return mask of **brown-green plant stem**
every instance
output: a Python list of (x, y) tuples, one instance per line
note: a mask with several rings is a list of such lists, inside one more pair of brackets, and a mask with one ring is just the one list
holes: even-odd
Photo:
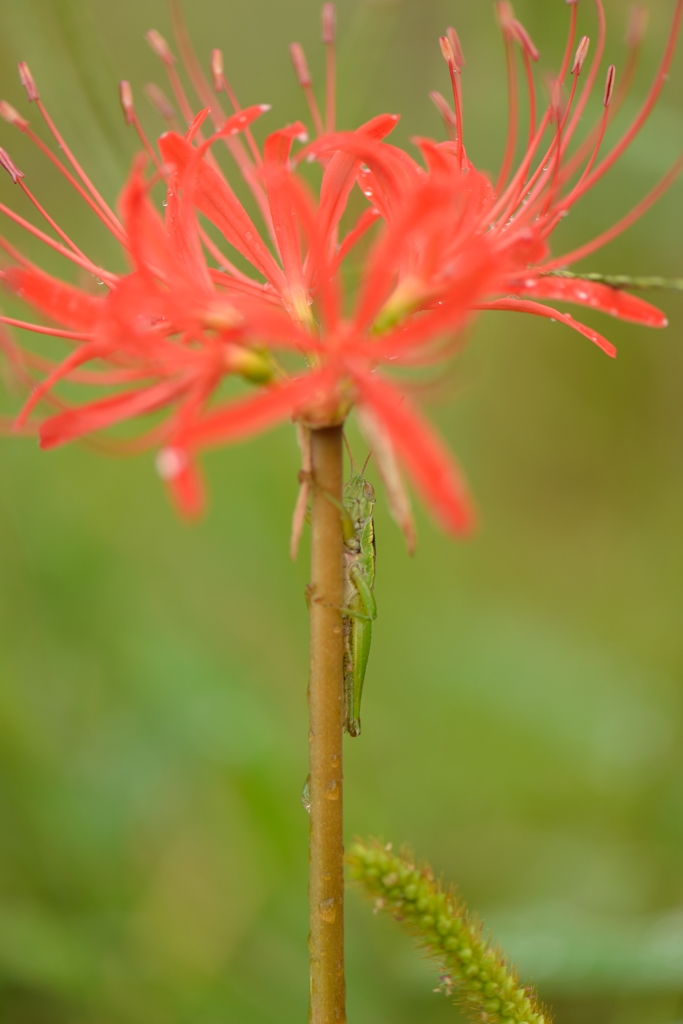
[(313, 1024), (341, 1024), (345, 1023), (343, 816), (343, 776), (342, 743), (344, 710), (342, 606), (343, 596), (343, 540), (341, 515), (343, 464), (341, 427), (312, 430), (312, 507), (311, 532), (309, 728), (310, 871), (309, 881), (310, 959), (310, 988), (309, 1021)]
[(441, 988), (448, 993), (453, 989), (458, 1001), (464, 1005), (473, 1021), (497, 1024), (550, 1024), (549, 1016), (539, 1003), (532, 989), (522, 986), (514, 969), (507, 964), (501, 951), (484, 938), (481, 926), (470, 918), (466, 908), (453, 889), (444, 889), (429, 867), (418, 868), (410, 856), (395, 853), (379, 843), (356, 841), (346, 857), (351, 877), (362, 885), (367, 894), (375, 899), (375, 908), (389, 913), (419, 939), (421, 946), (436, 959), (442, 969)]

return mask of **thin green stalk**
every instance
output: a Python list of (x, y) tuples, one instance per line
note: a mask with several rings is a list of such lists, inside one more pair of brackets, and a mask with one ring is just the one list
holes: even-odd
[(683, 291), (683, 279), (668, 279), (654, 276), (640, 277), (635, 277), (628, 275), (621, 275), (594, 273), (576, 273), (569, 271), (553, 271), (545, 275), (605, 284), (616, 289), (643, 290), (666, 290)]
[(346, 856), (351, 878), (362, 885), (366, 893), (374, 899), (376, 910), (387, 912), (406, 927), (440, 966), (442, 987), (448, 994), (454, 989), (456, 998), (466, 1009), (472, 1021), (496, 1024), (550, 1024), (550, 1018), (538, 1001), (532, 989), (521, 985), (515, 970), (507, 964), (501, 951), (483, 937), (481, 925), (471, 919), (465, 906), (452, 888), (444, 889), (429, 867), (418, 868), (409, 856), (394, 853), (390, 847), (377, 843), (356, 841)]

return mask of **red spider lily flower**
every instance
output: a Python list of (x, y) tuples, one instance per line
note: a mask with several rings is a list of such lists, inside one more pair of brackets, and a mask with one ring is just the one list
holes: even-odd
[[(546, 303), (572, 302), (647, 326), (666, 326), (662, 312), (641, 299), (601, 283), (557, 274), (559, 269), (598, 249), (645, 212), (683, 167), (682, 158), (652, 192), (616, 226), (569, 255), (551, 258), (550, 235), (571, 207), (612, 167), (644, 124), (666, 80), (683, 14), (683, 0), (676, 1), (672, 28), (658, 74), (634, 123), (606, 155), (599, 157), (606, 130), (631, 78), (642, 31), (633, 22), (624, 85), (615, 89), (615, 68), (607, 69), (601, 122), (575, 147), (572, 142), (599, 75), (605, 40), (602, 0), (595, 0), (599, 24), (597, 46), (588, 68), (589, 38), (576, 42), (578, 3), (572, 1), (566, 52), (546, 109), (539, 118), (532, 66), (539, 53), (507, 1), (496, 4), (507, 53), (510, 93), (510, 126), (502, 167), (495, 184), (473, 166), (464, 144), (460, 83), (463, 61), (459, 36), (450, 28), (440, 41), (452, 85), (453, 105), (433, 93), (449, 134), (445, 143), (415, 138), (417, 158), (386, 141), (398, 118), (382, 114), (354, 131), (334, 130), (334, 8), (328, 2), (323, 8), (323, 36), (328, 58), (325, 116), (318, 110), (303, 50), (293, 43), (292, 58), (318, 137), (309, 143), (301, 122), (270, 133), (261, 152), (249, 127), (268, 107), (241, 108), (225, 77), (220, 50), (212, 52), (210, 85), (200, 69), (175, 3), (173, 9), (180, 54), (203, 108), (196, 116), (180, 82), (169, 46), (155, 31), (147, 39), (164, 64), (187, 131), (169, 130), (154, 148), (141, 130), (128, 83), (121, 84), (125, 120), (136, 128), (146, 153), (135, 161), (116, 216), (92, 184), (52, 123), (26, 65), (19, 66), (23, 82), (70, 164), (59, 161), (15, 110), (3, 102), (0, 113), (41, 147), (125, 248), (131, 272), (116, 276), (91, 262), (46, 213), (7, 154), (0, 150), (0, 161), (47, 221), (58, 241), (3, 206), (0, 210), (107, 286), (108, 294), (99, 298), (46, 274), (4, 241), (0, 242), (14, 264), (1, 272), (8, 287), (61, 327), (55, 329), (2, 317), (1, 321), (69, 339), (75, 347), (56, 367), (27, 357), (25, 371), (47, 370), (16, 422), (22, 430), (40, 398), (57, 404), (60, 411), (39, 423), (41, 446), (52, 447), (155, 410), (169, 410), (168, 417), (141, 440), (161, 448), (158, 467), (185, 513), (197, 513), (203, 502), (196, 457), (203, 449), (243, 439), (287, 419), (296, 420), (305, 450), (306, 430), (343, 422), (353, 407), (376, 455), (395, 515), (412, 545), (412, 519), (400, 472), (402, 466), (441, 524), (453, 533), (467, 531), (474, 519), (466, 488), (452, 458), (416, 406), (409, 384), (381, 371), (382, 367), (431, 366), (450, 357), (466, 323), (478, 310), (514, 310), (562, 321), (614, 356), (614, 347), (596, 331)], [(258, 207), (266, 229), (260, 232), (228, 183), (214, 151), (219, 143), (229, 150)], [(519, 47), (529, 92), (530, 124), (526, 153), (513, 171), (519, 120), (514, 48)], [(118, 388), (97, 400), (70, 408), (54, 396), (53, 386), (65, 379)], [(375, 232), (349, 313), (341, 270), (359, 240)], [(237, 375), (256, 388), (246, 396), (214, 404), (215, 391), (226, 375)], [(353, 189), (364, 194), (367, 206), (344, 235), (340, 225)], [(323, 178), (316, 196), (305, 183), (300, 167), (311, 160), (320, 163)], [(246, 274), (217, 247), (207, 221), (252, 269)], [(175, 117), (174, 108), (158, 89), (148, 94), (168, 123)], [(156, 212), (150, 192), (163, 180), (166, 190), (165, 217)], [(234, 111), (227, 117), (218, 100), (226, 92)], [(82, 369), (92, 360), (105, 369)]]

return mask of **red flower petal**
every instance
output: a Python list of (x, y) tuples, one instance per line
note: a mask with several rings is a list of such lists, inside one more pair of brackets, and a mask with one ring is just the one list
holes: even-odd
[[(194, 190), (194, 204), (224, 235), (228, 242), (252, 263), (281, 293), (286, 292), (286, 282), (284, 276), (247, 213), (229, 186), (204, 160), (200, 159), (192, 179)], [(158, 143), (161, 154), (165, 162), (183, 172), (191, 160), (196, 159), (196, 150), (174, 131), (161, 136)]]
[(569, 314), (564, 314), (551, 307), (532, 301), (511, 298), (507, 298), (480, 304), (476, 307), (481, 310), (499, 310), (521, 312), (556, 320), (562, 322), (587, 338), (599, 347), (611, 358), (615, 358), (617, 354), (616, 347), (600, 334), (587, 326), (577, 321)]
[(139, 271), (146, 274), (154, 273), (168, 281), (173, 275), (174, 267), (167, 234), (164, 223), (156, 209), (149, 200), (148, 186), (144, 179), (142, 171), (146, 159), (142, 154), (135, 162), (129, 178), (119, 200), (120, 209), (126, 228), (132, 256)]
[(597, 282), (589, 281), (578, 278), (566, 278), (551, 276), (543, 276), (514, 282), (510, 287), (517, 294), (569, 302), (590, 307), (624, 320), (655, 328), (662, 328), (669, 325), (665, 315), (657, 308), (648, 302), (625, 291)]
[(243, 399), (239, 399), (228, 404), (178, 434), (177, 443), (182, 448), (194, 449), (229, 442), (235, 442), (262, 432), (282, 421), (296, 415), (311, 402), (327, 402), (334, 391), (337, 375), (328, 369), (291, 380), (285, 384), (274, 386)]
[(306, 304), (300, 239), (298, 221), (288, 193), (287, 182), (289, 175), (289, 158), (293, 142), (297, 137), (306, 139), (306, 130), (304, 124), (296, 123), (267, 136), (264, 146), (264, 173), (274, 229), (288, 285), (295, 303)]
[(470, 531), (474, 525), (475, 517), (466, 486), (452, 457), (441, 440), (423, 418), (411, 401), (388, 382), (368, 373), (355, 373), (355, 380), (361, 403), (365, 403), (384, 426), (411, 479), (436, 518), (447, 531), (460, 534)]
[(203, 511), (205, 506), (205, 491), (203, 478), (195, 462), (185, 457), (183, 466), (176, 474), (168, 476), (166, 480), (172, 500), (182, 515), (188, 519), (197, 519)]
[[(349, 153), (337, 152), (331, 159), (325, 171), (321, 185), (318, 218), (319, 231), (323, 237), (330, 237), (331, 232), (338, 223), (346, 207), (349, 194), (354, 185), (360, 160)], [(381, 140), (391, 132), (399, 120), (398, 116), (385, 114), (375, 118), (360, 127), (356, 132), (377, 141)]]
[(40, 446), (45, 450), (75, 439), (85, 434), (105, 428), (133, 417), (153, 411), (175, 400), (188, 386), (188, 380), (178, 380), (166, 381), (149, 388), (115, 395), (63, 413), (48, 419), (40, 427)]
[(68, 327), (85, 331), (91, 330), (102, 314), (104, 300), (87, 294), (37, 269), (11, 267), (5, 273), (5, 279), (14, 292), (21, 298), (56, 321)]

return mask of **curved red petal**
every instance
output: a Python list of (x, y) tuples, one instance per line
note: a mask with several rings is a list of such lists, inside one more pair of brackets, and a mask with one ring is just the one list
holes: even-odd
[(183, 517), (192, 520), (197, 519), (205, 509), (205, 490), (203, 478), (196, 464), (192, 460), (185, 458), (183, 466), (178, 473), (167, 478), (167, 484), (173, 502)]
[(5, 279), (10, 288), (22, 299), (54, 320), (68, 327), (78, 330), (87, 331), (93, 328), (101, 316), (105, 299), (94, 297), (37, 269), (12, 267), (5, 272)]
[(542, 276), (535, 278), (527, 278), (512, 283), (511, 289), (517, 294), (568, 302), (589, 307), (623, 320), (655, 328), (665, 328), (668, 324), (667, 319), (662, 311), (648, 302), (621, 289), (615, 288), (599, 282), (588, 281), (580, 278), (566, 278), (551, 276)]
[[(226, 182), (203, 160), (199, 160), (194, 178), (194, 204), (222, 232), (229, 243), (246, 258), (281, 292), (287, 288), (284, 276), (244, 208)], [(158, 143), (162, 158), (180, 172), (184, 171), (190, 161), (196, 158), (196, 150), (175, 132), (168, 132), (160, 137)]]
[(268, 136), (264, 145), (264, 162), (263, 167), (269, 204), (276, 238), (289, 289), (295, 304), (306, 305), (300, 235), (298, 221), (292, 205), (288, 187), (289, 172), (289, 158), (293, 142), (297, 138), (306, 138), (305, 126), (298, 122)]
[(188, 384), (186, 380), (165, 381), (150, 388), (114, 395), (78, 408), (72, 409), (46, 420), (40, 427), (40, 446), (44, 449), (49, 449), (80, 437), (85, 434), (106, 428), (130, 418), (156, 410), (173, 401), (187, 388)]
[(192, 450), (227, 442), (234, 442), (261, 433), (285, 419), (295, 416), (310, 402), (325, 402), (333, 391), (337, 377), (328, 370), (324, 370), (274, 386), (243, 399), (236, 400), (225, 405), (199, 422), (178, 433), (177, 442), (180, 447)]
[(475, 524), (475, 515), (467, 489), (458, 467), (442, 441), (423, 418), (412, 402), (388, 382), (368, 373), (355, 373), (355, 380), (360, 402), (366, 404), (386, 429), (397, 452), (415, 486), (438, 521), (448, 532), (459, 534), (470, 532)]
[(594, 343), (611, 358), (615, 358), (617, 354), (616, 347), (598, 332), (574, 319), (570, 314), (565, 314), (555, 309), (533, 301), (510, 298), (506, 298), (487, 303), (481, 303), (476, 307), (481, 310), (496, 310), (520, 312), (559, 321), (572, 328)]
[[(329, 237), (333, 229), (338, 223), (345, 209), (350, 192), (354, 185), (360, 161), (354, 155), (343, 152), (337, 152), (332, 157), (324, 173), (320, 191), (320, 200), (317, 217), (320, 232), (323, 237)], [(374, 118), (357, 129), (357, 133), (379, 141), (388, 135), (398, 122), (398, 116), (385, 114)]]

